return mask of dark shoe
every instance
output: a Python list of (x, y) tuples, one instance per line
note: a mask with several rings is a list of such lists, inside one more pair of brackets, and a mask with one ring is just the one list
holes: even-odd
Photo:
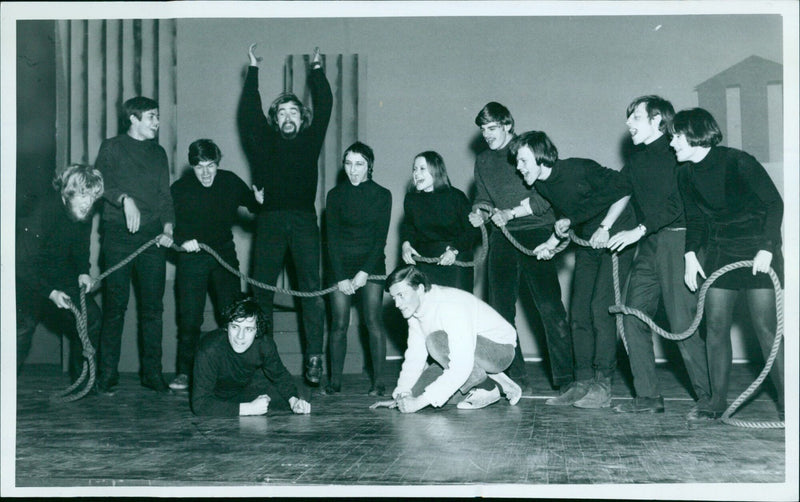
[(711, 421), (719, 419), (722, 416), (724, 412), (717, 412), (706, 409), (699, 408), (698, 406), (694, 406), (689, 412), (686, 417), (686, 421)]
[(336, 393), (340, 392), (341, 388), (341, 384), (332, 384), (330, 383), (323, 388), (325, 389), (320, 390), (319, 393), (320, 395), (325, 396), (333, 395)]
[(189, 384), (189, 379), (188, 375), (183, 373), (178, 373), (169, 385), (169, 388), (177, 391), (188, 390)]
[(370, 396), (384, 396), (385, 394), (385, 387), (384, 385), (379, 383), (380, 384), (373, 384), (368, 392), (369, 397)]
[(308, 382), (315, 385), (319, 384), (322, 374), (322, 354), (317, 354), (309, 356), (306, 366), (305, 377)]
[(545, 405), (556, 406), (570, 406), (585, 396), (589, 390), (591, 384), (591, 380), (584, 381), (572, 381), (569, 385), (562, 389), (560, 395), (549, 399), (545, 401)]
[(169, 393), (170, 389), (164, 380), (162, 375), (159, 372), (158, 374), (148, 375), (144, 376), (141, 381), (142, 386), (149, 388), (159, 393)]
[(618, 405), (613, 408), (614, 411), (618, 413), (664, 413), (665, 410), (663, 396), (659, 396), (655, 398), (647, 397), (637, 397), (630, 401)]
[(586, 409), (593, 409), (606, 408), (610, 407), (611, 401), (611, 381), (610, 377), (596, 377), (585, 396), (574, 403), (574, 407)]
[(116, 393), (114, 388), (118, 382), (118, 376), (109, 378), (97, 377), (95, 384), (95, 388), (100, 395), (112, 396)]

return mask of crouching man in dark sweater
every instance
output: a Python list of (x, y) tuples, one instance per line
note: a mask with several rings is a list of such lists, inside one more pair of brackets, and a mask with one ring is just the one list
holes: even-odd
[[(576, 251), (570, 314), (572, 339), (575, 358), (575, 383), (560, 395), (547, 401), (547, 405), (573, 405), (579, 408), (605, 408), (611, 405), (611, 381), (616, 365), (616, 333), (614, 317), (607, 310), (614, 302), (612, 266), (612, 254), (606, 249), (610, 233), (635, 226), (634, 214), (628, 203), (632, 189), (627, 179), (618, 172), (604, 167), (592, 160), (575, 158), (559, 159), (557, 149), (544, 132), (532, 131), (518, 136), (509, 145), (509, 151), (526, 183), (534, 186), (541, 195), (551, 203), (556, 213), (555, 235), (533, 250), (538, 259), (551, 259), (559, 237), (565, 238), (570, 227), (574, 225), (577, 236), (589, 241), (591, 247), (580, 246)], [(629, 248), (618, 253), (620, 285), (624, 283), (634, 255), (633, 250)]]
[(298, 393), (291, 376), (281, 361), (273, 339), (266, 335), (267, 318), (254, 300), (244, 299), (229, 305), (222, 313), (223, 327), (208, 334), (201, 340), (195, 357), (191, 403), (195, 415), (216, 416), (261, 415), (267, 413), (271, 399), (279, 397), (287, 401), (292, 411), (297, 414), (309, 414), (311, 409), (310, 403), (297, 397)]
[[(64, 333), (70, 340), (69, 369), (71, 381), (77, 380), (83, 368), (84, 358), (82, 345), (70, 307), (79, 305), (80, 287), (89, 292), (95, 284), (90, 275), (90, 245), (93, 210), (96, 201), (104, 194), (104, 181), (100, 172), (89, 166), (74, 164), (58, 173), (52, 183), (56, 191), (51, 191), (30, 214), (18, 215), (16, 238), (17, 364), (18, 371), (27, 355), (37, 324), (42, 321), (58, 333)], [(86, 295), (87, 334), (92, 345), (96, 350), (100, 331), (101, 312), (93, 297)]]

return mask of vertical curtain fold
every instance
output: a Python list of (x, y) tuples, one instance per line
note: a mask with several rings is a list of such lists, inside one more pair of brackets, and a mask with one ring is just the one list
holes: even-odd
[(174, 176), (176, 149), (176, 71), (175, 20), (127, 20), (59, 20), (56, 25), (57, 69), (57, 165), (62, 166), (77, 162), (94, 163), (101, 141), (122, 132), (121, 105), (126, 100), (139, 94), (158, 100), (162, 121), (158, 142), (165, 148)]

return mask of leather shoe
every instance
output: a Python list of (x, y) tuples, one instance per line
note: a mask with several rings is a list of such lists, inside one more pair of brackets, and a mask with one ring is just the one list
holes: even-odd
[(701, 409), (696, 406), (689, 411), (686, 417), (686, 421), (702, 421), (704, 420), (711, 421), (719, 419), (723, 415), (724, 411), (717, 412), (705, 409)]
[(341, 389), (341, 385), (337, 385), (329, 383), (329, 384), (319, 391), (319, 395), (324, 396), (328, 396), (336, 394), (334, 393), (339, 393)]
[(306, 366), (305, 371), (305, 377), (308, 382), (318, 386), (322, 375), (322, 354), (316, 354), (309, 356)]
[(95, 387), (98, 393), (103, 395), (110, 396), (114, 395), (115, 391), (114, 387), (118, 384), (118, 376), (116, 377), (107, 378), (101, 377), (96, 378)]
[(377, 383), (379, 384), (375, 384), (369, 389), (368, 394), (370, 396), (381, 396), (385, 395), (385, 386), (381, 383)]
[(149, 388), (159, 393), (169, 393), (170, 389), (164, 380), (162, 375), (160, 374), (147, 375), (142, 378), (141, 382), (142, 386)]
[(582, 398), (588, 393), (592, 381), (572, 381), (567, 387), (562, 389), (560, 395), (546, 400), (544, 404), (552, 406), (570, 406)]

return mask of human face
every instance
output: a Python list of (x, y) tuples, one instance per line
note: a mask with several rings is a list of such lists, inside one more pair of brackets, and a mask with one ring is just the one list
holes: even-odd
[(424, 292), (424, 285), (421, 284), (414, 288), (405, 280), (391, 285), (389, 291), (395, 305), (400, 311), (405, 320), (409, 318), (419, 309)]
[(158, 109), (154, 109), (143, 112), (141, 119), (137, 118), (133, 113), (129, 118), (131, 122), (128, 133), (131, 137), (137, 140), (147, 140), (155, 138), (159, 128), (159, 113)]
[(491, 150), (499, 150), (506, 146), (512, 138), (511, 129), (511, 125), (502, 125), (498, 122), (491, 122), (480, 126), (480, 129), (484, 139)]
[(217, 172), (218, 166), (216, 162), (212, 161), (200, 161), (197, 165), (193, 166), (194, 172), (197, 178), (203, 186), (207, 188), (212, 186), (214, 180)]
[(255, 316), (246, 318), (233, 320), (229, 322), (227, 327), (229, 342), (236, 353), (242, 353), (249, 349), (253, 343), (257, 333), (257, 324)]
[(679, 134), (677, 133), (671, 138), (670, 145), (675, 152), (677, 160), (680, 162), (692, 161), (697, 162), (703, 158), (701, 157), (696, 160), (700, 147), (692, 146), (689, 144), (684, 134)]
[(523, 146), (518, 149), (516, 157), (517, 159), (517, 166), (516, 168), (522, 175), (526, 184), (530, 187), (538, 179), (542, 172), (542, 168), (536, 161), (535, 156), (529, 146)]
[(647, 114), (646, 103), (642, 102), (637, 105), (626, 121), (633, 143), (637, 145), (644, 143), (646, 145), (651, 143), (660, 137), (662, 133), (659, 129), (662, 115), (658, 114), (651, 118)]
[(344, 162), (344, 169), (352, 185), (356, 186), (358, 185), (367, 179), (368, 171), (368, 162), (361, 154), (353, 152), (347, 152)]
[(65, 201), (70, 213), (76, 221), (84, 221), (90, 213), (93, 205), (96, 200), (96, 198), (90, 194), (78, 194), (76, 193), (69, 199)]
[(415, 187), (418, 191), (427, 192), (433, 191), (434, 187), (434, 182), (433, 177), (428, 167), (426, 159), (423, 157), (416, 157), (412, 169), (412, 176)]
[(300, 110), (296, 103), (292, 101), (280, 104), (279, 104), (276, 112), (276, 116), (279, 129), (283, 136), (289, 138), (293, 138), (299, 131), (301, 124), (302, 118)]

